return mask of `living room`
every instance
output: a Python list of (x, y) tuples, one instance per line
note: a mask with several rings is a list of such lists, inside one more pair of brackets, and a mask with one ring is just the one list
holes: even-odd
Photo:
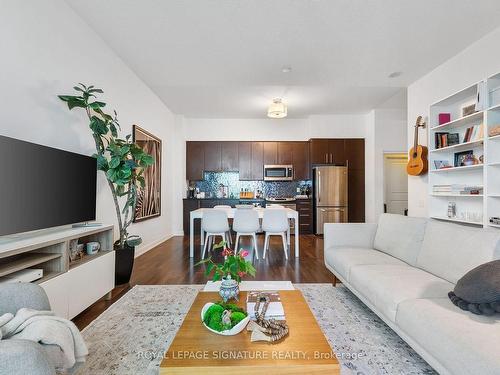
[(0, 36), (2, 48), (0, 151), (5, 168), (0, 187), (0, 374), (199, 374), (208, 373), (339, 374), (500, 374), (497, 346), (500, 339), (500, 94), (500, 3), (493, 1), (383, 2), (307, 0), (291, 1), (145, 1), (7, 0), (0, 2)]

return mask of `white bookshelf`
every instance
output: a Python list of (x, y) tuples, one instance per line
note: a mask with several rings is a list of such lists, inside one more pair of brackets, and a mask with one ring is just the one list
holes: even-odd
[[(500, 126), (500, 72), (482, 81), (486, 84), (487, 99), (483, 109), (462, 117), (462, 108), (476, 102), (478, 82), (432, 104), (429, 110), (429, 130), (428, 134), (429, 158), (429, 216), (436, 219), (470, 225), (494, 228), (500, 228), (500, 225), (488, 223), (491, 216), (500, 217), (500, 135), (489, 136), (489, 132), (493, 127)], [(434, 185), (454, 185), (483, 186), (483, 194), (475, 195), (464, 195), (451, 192), (433, 192)], [(482, 156), (483, 163), (467, 166), (461, 166), (455, 165), (455, 153), (470, 151), (478, 159)], [(446, 147), (436, 148), (436, 133), (458, 133), (460, 143)], [(464, 142), (467, 128), (483, 124), (484, 136)], [(447, 217), (448, 202), (455, 202), (458, 216), (451, 218)], [(444, 124), (439, 124), (439, 113), (450, 113), (450, 121)], [(434, 161), (446, 161), (453, 167), (441, 169), (436, 169)]]

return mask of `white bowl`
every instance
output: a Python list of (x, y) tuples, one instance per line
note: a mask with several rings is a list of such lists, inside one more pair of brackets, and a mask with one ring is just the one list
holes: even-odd
[(220, 331), (220, 332), (212, 329), (205, 324), (203, 319), (206, 311), (207, 311), (210, 306), (214, 305), (214, 303), (206, 303), (203, 307), (201, 311), (201, 319), (204, 326), (210, 331), (217, 334), (227, 336), (235, 335), (239, 333), (245, 328), (248, 323), (251, 317), (247, 314), (246, 318), (245, 318), (239, 322), (239, 323), (229, 330)]

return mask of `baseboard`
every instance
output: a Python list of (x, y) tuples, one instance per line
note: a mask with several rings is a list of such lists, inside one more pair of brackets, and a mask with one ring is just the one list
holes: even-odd
[(139, 251), (136, 250), (135, 254), (135, 258), (136, 258), (144, 254), (150, 250), (174, 236), (173, 234), (169, 234), (169, 235), (152, 242), (148, 244), (144, 245), (141, 246)]

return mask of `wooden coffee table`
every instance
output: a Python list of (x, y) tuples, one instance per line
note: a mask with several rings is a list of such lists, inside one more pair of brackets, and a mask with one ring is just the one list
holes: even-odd
[[(340, 374), (340, 366), (332, 350), (310, 310), (300, 291), (279, 291), (290, 331), (288, 336), (283, 340), (277, 343), (255, 342), (250, 341), (251, 332), (245, 330), (236, 336), (221, 336), (208, 331), (201, 322), (201, 310), (205, 303), (221, 300), (217, 292), (199, 292), (185, 319), (166, 354), (160, 366), (160, 374), (236, 374), (321, 374)], [(246, 306), (246, 292), (241, 292), (239, 306)]]

